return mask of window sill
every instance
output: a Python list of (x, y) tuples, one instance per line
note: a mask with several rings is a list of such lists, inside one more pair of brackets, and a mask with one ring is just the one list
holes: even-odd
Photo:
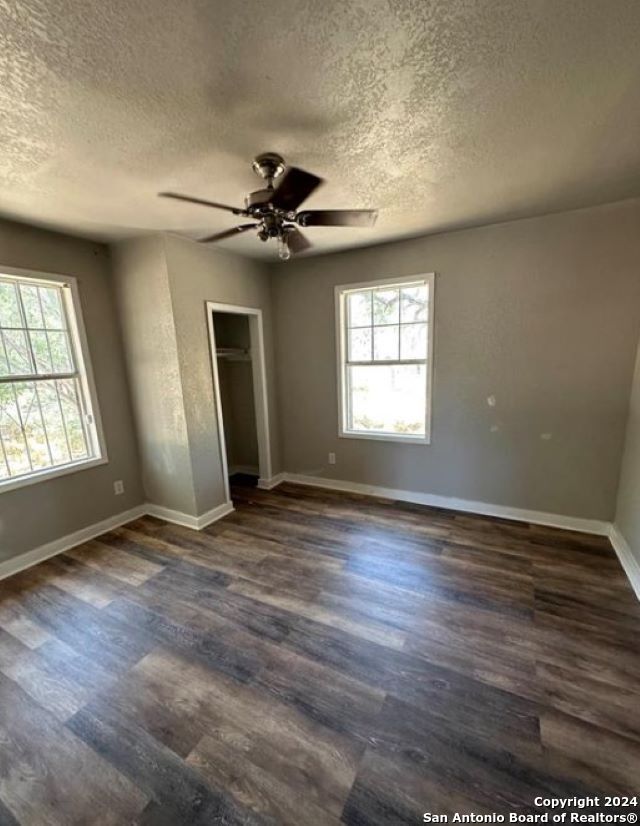
[(394, 442), (397, 443), (430, 445), (430, 436), (413, 436), (388, 433), (342, 431), (338, 434), (340, 438), (364, 439), (368, 440)]
[(35, 484), (45, 482), (66, 475), (71, 474), (109, 463), (107, 457), (100, 457), (87, 460), (83, 460), (55, 468), (45, 469), (26, 476), (0, 481), (0, 494), (13, 490)]

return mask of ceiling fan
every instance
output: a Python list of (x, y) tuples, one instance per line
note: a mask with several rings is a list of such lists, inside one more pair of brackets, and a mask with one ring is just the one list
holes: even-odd
[[(199, 239), (203, 243), (215, 242), (256, 228), (258, 238), (265, 242), (271, 238), (277, 238), (279, 258), (287, 261), (292, 254), (301, 253), (313, 245), (297, 227), (330, 226), (359, 227), (373, 227), (377, 218), (377, 210), (298, 210), (303, 201), (323, 183), (323, 179), (296, 167), (285, 167), (284, 159), (278, 154), (269, 152), (257, 156), (252, 165), (254, 172), (266, 181), (266, 187), (246, 195), (244, 208), (238, 208), (207, 200), (171, 192), (158, 193), (163, 197), (225, 210), (239, 216), (248, 217), (254, 221)], [(280, 179), (279, 185), (274, 188), (274, 180)]]

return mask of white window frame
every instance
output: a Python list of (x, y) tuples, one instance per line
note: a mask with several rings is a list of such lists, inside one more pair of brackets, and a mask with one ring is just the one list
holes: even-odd
[(68, 325), (73, 357), (75, 361), (82, 390), (81, 402), (84, 409), (86, 435), (92, 456), (53, 467), (35, 471), (18, 477), (0, 480), (0, 494), (23, 487), (46, 481), (108, 463), (108, 457), (100, 413), (94, 376), (90, 358), (79, 293), (77, 279), (66, 275), (0, 266), (0, 275), (44, 285), (53, 283), (62, 288), (62, 296)]
[[(362, 439), (427, 445), (431, 443), (432, 398), (433, 374), (434, 297), (435, 272), (396, 278), (383, 278), (370, 281), (335, 286), (335, 312), (336, 334), (338, 410), (339, 427), (338, 434), (340, 438)], [(354, 431), (347, 428), (348, 416), (346, 316), (346, 297), (349, 293), (371, 288), (376, 289), (387, 287), (411, 286), (425, 283), (429, 289), (426, 372), (426, 395), (425, 432), (424, 436), (406, 435), (394, 433)], [(385, 362), (392, 365), (397, 362)]]

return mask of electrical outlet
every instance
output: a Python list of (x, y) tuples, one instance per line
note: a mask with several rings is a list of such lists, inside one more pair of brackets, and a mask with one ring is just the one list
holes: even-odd
[(328, 454), (328, 461), (330, 465), (335, 465), (336, 463), (336, 455), (333, 451)]
[(124, 493), (124, 483), (122, 480), (118, 480), (114, 482), (114, 494), (116, 495), (120, 495)]

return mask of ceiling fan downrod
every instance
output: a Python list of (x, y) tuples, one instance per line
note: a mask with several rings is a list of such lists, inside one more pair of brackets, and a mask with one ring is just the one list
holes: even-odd
[(284, 159), (278, 153), (268, 152), (257, 155), (252, 164), (252, 168), (257, 175), (267, 181), (267, 188), (273, 191), (273, 181), (284, 173), (285, 165)]

